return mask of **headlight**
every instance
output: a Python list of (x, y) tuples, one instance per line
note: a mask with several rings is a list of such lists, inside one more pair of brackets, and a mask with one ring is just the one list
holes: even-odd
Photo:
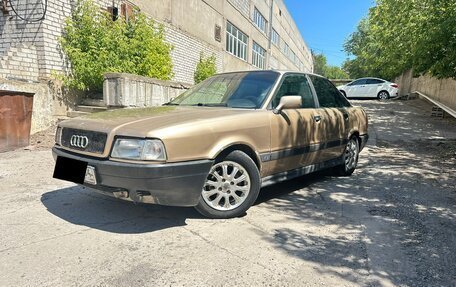
[(61, 127), (57, 127), (55, 137), (55, 142), (57, 145), (61, 145), (62, 129)]
[(113, 158), (140, 160), (151, 161), (158, 160), (166, 160), (166, 154), (165, 149), (163, 143), (159, 140), (132, 139), (126, 138), (121, 138), (116, 140), (111, 154)]

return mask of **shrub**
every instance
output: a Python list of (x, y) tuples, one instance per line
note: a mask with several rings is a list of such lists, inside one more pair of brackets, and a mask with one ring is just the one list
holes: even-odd
[(152, 20), (147, 18), (144, 14), (138, 12), (127, 23), (123, 17), (113, 22), (110, 14), (102, 10), (90, 0), (78, 0), (70, 18), (66, 18), (63, 35), (60, 39), (60, 44), (70, 63), (70, 71), (62, 77), (65, 84), (69, 87), (87, 91), (102, 91), (103, 79), (103, 74), (107, 72), (121, 72), (141, 75), (166, 80), (172, 79), (172, 63), (170, 53), (173, 47), (165, 41), (163, 25), (158, 25)]
[(201, 51), (200, 58), (200, 59), (196, 67), (196, 69), (194, 73), (194, 78), (195, 84), (199, 83), (213, 75), (217, 73), (216, 64), (216, 57), (213, 55), (209, 57), (205, 58), (202, 52)]

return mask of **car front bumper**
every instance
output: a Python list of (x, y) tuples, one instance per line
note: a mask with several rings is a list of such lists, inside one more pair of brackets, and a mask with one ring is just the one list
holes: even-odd
[(144, 203), (150, 203), (173, 206), (196, 206), (199, 200), (205, 180), (213, 163), (211, 160), (203, 160), (175, 163), (153, 164), (139, 164), (118, 162), (105, 159), (99, 159), (90, 157), (82, 156), (55, 147), (52, 149), (55, 160), (59, 157), (74, 160), (85, 163), (95, 169), (96, 186), (85, 182), (82, 184), (98, 191), (121, 199)]

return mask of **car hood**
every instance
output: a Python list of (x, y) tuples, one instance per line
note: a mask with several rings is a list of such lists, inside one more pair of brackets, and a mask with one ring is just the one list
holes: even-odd
[(216, 121), (220, 118), (255, 112), (255, 110), (243, 109), (212, 107), (190, 107), (162, 106), (161, 107), (143, 108), (128, 108), (96, 113), (84, 117), (63, 121), (58, 126), (64, 127), (85, 130), (97, 131), (119, 135), (142, 137), (150, 137), (156, 131), (179, 126), (187, 126), (196, 125), (200, 122), (209, 120)]

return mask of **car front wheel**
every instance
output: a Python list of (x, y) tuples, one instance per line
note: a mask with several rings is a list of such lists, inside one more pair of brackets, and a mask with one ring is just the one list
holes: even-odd
[(255, 201), (259, 193), (260, 187), (260, 177), (258, 169), (253, 160), (247, 155), (240, 151), (233, 151), (223, 159), (215, 162), (208, 174), (201, 195), (198, 205), (195, 207), (198, 212), (207, 217), (212, 218), (231, 218), (243, 215)]

